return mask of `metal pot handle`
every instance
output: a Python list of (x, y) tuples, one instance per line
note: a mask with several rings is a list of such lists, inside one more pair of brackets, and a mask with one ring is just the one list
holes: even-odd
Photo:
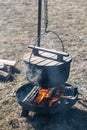
[[(35, 43), (34, 46), (30, 45), (27, 47), (33, 49), (29, 59), (30, 62), (30, 59), (32, 55), (32, 54), (37, 55), (39, 55), (39, 50), (42, 51), (52, 53), (57, 55), (57, 59), (61, 61), (62, 59), (63, 61), (63, 56), (67, 56), (65, 57), (69, 56), (69, 54), (65, 52), (64, 53), (64, 48), (63, 43), (61, 39), (57, 33), (53, 31), (48, 30), (48, 31), (43, 33), (39, 38), (37, 38)], [(42, 48), (38, 46), (37, 45), (38, 41), (41, 37), (42, 36), (46, 33), (49, 33), (50, 32), (56, 35), (59, 40), (60, 40), (62, 47), (62, 51), (57, 51), (48, 49)]]

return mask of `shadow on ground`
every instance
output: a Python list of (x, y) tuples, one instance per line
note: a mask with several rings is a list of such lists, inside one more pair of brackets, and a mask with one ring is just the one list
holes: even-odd
[(35, 129), (36, 130), (59, 130), (57, 129), (62, 130), (87, 130), (87, 112), (83, 111), (79, 109), (75, 108), (76, 109), (72, 109), (65, 113), (57, 113), (53, 115), (47, 114), (46, 115), (40, 114), (36, 114), (33, 118), (29, 116), (28, 119), (29, 123), (33, 124), (32, 125)]

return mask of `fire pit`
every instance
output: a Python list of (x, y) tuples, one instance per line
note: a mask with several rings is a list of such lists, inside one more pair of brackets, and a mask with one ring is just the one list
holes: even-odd
[[(72, 88), (74, 87), (68, 84), (64, 84), (59, 90), (59, 87), (57, 88), (44, 89), (40, 87), (39, 88), (36, 93), (35, 87), (37, 86), (33, 86), (33, 85), (29, 83), (27, 84), (26, 84), (21, 87), (17, 90), (16, 95), (18, 103), (22, 106), (22, 116), (28, 116), (28, 112), (31, 111), (35, 112), (40, 113), (46, 114), (47, 113), (53, 114), (57, 112), (66, 111), (71, 108), (72, 108), (72, 106), (76, 103), (78, 96), (77, 88)], [(32, 91), (33, 89), (33, 93), (32, 95)], [(32, 98), (32, 99), (30, 98), (31, 96)], [(34, 92), (35, 90), (35, 94)]]

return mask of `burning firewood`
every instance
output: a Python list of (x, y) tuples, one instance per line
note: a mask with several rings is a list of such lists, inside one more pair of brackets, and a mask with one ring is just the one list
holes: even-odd
[(42, 89), (39, 91), (37, 96), (34, 101), (35, 103), (39, 104), (45, 99), (49, 99), (52, 95), (54, 88), (50, 88), (52, 89)]
[(64, 99), (68, 100), (72, 100), (76, 98), (77, 97), (69, 96), (71, 95), (66, 96), (66, 94), (60, 90), (58, 89), (53, 88), (43, 89), (43, 88), (39, 90), (37, 95), (34, 99), (33, 102), (35, 105), (44, 106), (50, 106), (51, 107), (54, 103), (61, 104)]

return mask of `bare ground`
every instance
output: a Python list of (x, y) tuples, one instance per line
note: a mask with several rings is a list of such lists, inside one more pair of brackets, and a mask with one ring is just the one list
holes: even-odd
[[(67, 116), (62, 117), (64, 118), (59, 119), (59, 115), (49, 118), (48, 117), (39, 115), (34, 121), (29, 121), (29, 122), (24, 118), (20, 118), (20, 114), (21, 108), (17, 103), (15, 98), (10, 96), (11, 93), (22, 85), (26, 83), (27, 83), (24, 66), (23, 63), (23, 57), (25, 53), (30, 52), (30, 51), (27, 47), (28, 45), (32, 43), (32, 38), (33, 40), (36, 38), (37, 28), (37, 1), (31, 0), (19, 0), (21, 1), (15, 0), (0, 0), (0, 54), (0, 58), (4, 58), (18, 61), (16, 67), (18, 71), (19, 72), (15, 72), (13, 76), (14, 80), (10, 81), (11, 80), (0, 82), (0, 130), (12, 130), (14, 129), (19, 130), (23, 129), (24, 130), (32, 130), (36, 129), (37, 130), (41, 129), (46, 130), (78, 130), (87, 130), (87, 12), (87, 1), (85, 0), (66, 0), (68, 1), (62, 0), (50, 0), (49, 3), (49, 29), (51, 29), (57, 32), (63, 41), (66, 50), (71, 54), (73, 58), (71, 68), (70, 76), (67, 82), (73, 85), (78, 87), (79, 91), (83, 95), (82, 99), (75, 104), (74, 110), (70, 111)], [(49, 123), (48, 124), (46, 121), (44, 125), (44, 121), (48, 120), (50, 119)], [(55, 50), (57, 45), (57, 43), (54, 47)], [(43, 20), (42, 23), (44, 23)]]

